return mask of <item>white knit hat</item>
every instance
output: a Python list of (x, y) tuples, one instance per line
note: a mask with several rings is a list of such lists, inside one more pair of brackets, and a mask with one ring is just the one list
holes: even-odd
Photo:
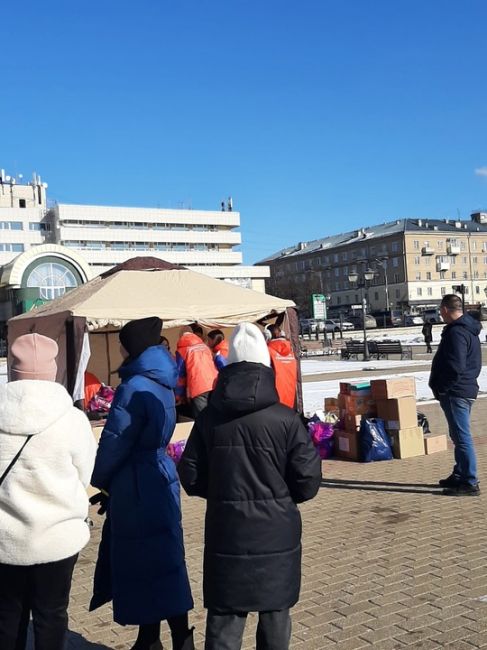
[(270, 356), (264, 336), (261, 330), (254, 324), (247, 322), (242, 322), (234, 330), (231, 337), (229, 347), (229, 352), (227, 360), (227, 364), (237, 363), (244, 361), (263, 364), (264, 365), (270, 367)]

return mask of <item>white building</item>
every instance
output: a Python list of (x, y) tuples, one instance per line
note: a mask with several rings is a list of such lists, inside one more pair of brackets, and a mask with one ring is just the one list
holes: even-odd
[[(0, 169), (0, 294), (0, 302), (12, 301), (9, 291), (15, 290), (18, 300), (17, 311), (27, 309), (38, 300), (48, 300), (63, 294), (65, 290), (84, 282), (113, 266), (135, 256), (153, 256), (255, 290), (265, 292), (265, 280), (270, 274), (269, 267), (242, 266), (242, 252), (235, 250), (241, 243), (240, 214), (232, 210), (231, 202), (222, 205), (222, 211), (204, 211), (184, 209), (160, 209), (58, 204), (51, 208), (47, 206), (46, 185), (36, 173), (31, 182), (26, 183), (21, 176), (11, 177)], [(7, 319), (0, 314), (0, 321)]]
[(162, 209), (64, 204), (57, 204), (52, 211), (52, 221), (56, 242), (82, 254), (93, 269), (94, 276), (132, 256), (153, 256), (188, 267), (216, 278), (232, 281), (249, 288), (265, 291), (264, 279), (269, 276), (269, 267), (242, 266), (242, 253), (233, 249), (241, 244), (241, 233), (235, 230), (240, 226), (240, 214), (235, 211), (205, 211), (185, 209)]

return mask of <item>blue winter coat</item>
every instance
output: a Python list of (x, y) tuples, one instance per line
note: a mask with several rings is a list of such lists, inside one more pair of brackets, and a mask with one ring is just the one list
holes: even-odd
[(147, 349), (137, 358), (121, 368), (119, 372), (122, 382), (116, 391), (107, 422), (102, 433), (92, 478), (93, 485), (108, 492), (110, 496), (95, 575), (94, 593), (90, 606), (90, 611), (113, 599), (114, 620), (123, 625), (151, 624), (186, 612), (194, 607), (185, 563), (180, 504), (180, 488), (174, 463), (166, 454), (166, 447), (174, 430), (176, 418), (173, 390), (177, 380), (176, 364), (163, 346), (154, 346)]
[(433, 359), (429, 383), (434, 395), (438, 400), (444, 394), (465, 398), (476, 399), (479, 390), (477, 379), (482, 368), (481, 349), (479, 334), (482, 328), (480, 323), (468, 314), (464, 315), (444, 327), (441, 337), (441, 342)]

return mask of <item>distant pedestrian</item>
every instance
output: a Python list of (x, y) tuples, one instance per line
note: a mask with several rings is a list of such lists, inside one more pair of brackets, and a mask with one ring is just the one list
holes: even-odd
[(94, 582), (94, 593), (90, 607), (91, 611), (112, 600), (114, 621), (122, 625), (139, 625), (139, 633), (132, 650), (163, 650), (159, 639), (161, 621), (167, 620), (171, 633), (173, 650), (194, 650), (192, 631), (188, 627), (188, 612), (193, 606), (185, 561), (180, 504), (180, 487), (174, 463), (165, 452), (175, 426), (176, 416), (173, 390), (177, 379), (176, 364), (168, 352), (160, 343), (162, 321), (155, 317), (128, 322), (119, 333), (123, 363), (119, 370), (121, 383), (118, 387), (101, 438), (91, 482), (106, 495), (102, 502), (102, 511), (106, 506), (107, 518), (104, 524)]
[(10, 382), (0, 387), (0, 650), (25, 650), (30, 614), (33, 620), (35, 650), (63, 650), (68, 626), (67, 611), (73, 571), (79, 552), (89, 541), (87, 486), (92, 472), (96, 449), (96, 444), (89, 421), (82, 411), (74, 407), (72, 399), (64, 387), (56, 382), (58, 345), (52, 339), (33, 332), (19, 337), (11, 345)]
[(204, 604), (208, 610), (205, 650), (240, 650), (248, 612), (259, 612), (256, 647), (260, 650), (288, 650), (291, 630), (290, 608), (298, 602), (301, 579), (301, 519), (297, 504), (313, 498), (319, 489), (321, 474), (320, 460), (299, 415), (293, 410), (279, 403), (269, 353), (261, 330), (253, 324), (243, 323), (236, 327), (231, 339), (227, 366), (221, 370), (207, 409), (196, 420), (178, 468), (182, 484), (187, 493), (207, 499), (203, 582)]
[(432, 353), (432, 348), (431, 344), (433, 339), (432, 332), (433, 322), (435, 322), (431, 319), (424, 323), (422, 330), (422, 332), (426, 346), (427, 353)]
[(454, 294), (448, 294), (443, 297), (440, 308), (441, 315), (446, 325), (443, 330), (440, 343), (433, 359), (429, 384), (435, 397), (439, 401), (448, 423), (450, 436), (454, 445), (455, 462), (452, 474), (447, 478), (439, 481), (440, 486), (444, 487), (444, 494), (455, 496), (476, 496), (480, 493), (478, 481), (476, 455), (470, 427), (470, 412), (479, 390), (477, 380), (482, 366), (479, 334), (482, 328), (480, 323), (467, 314), (463, 314), (461, 298)]

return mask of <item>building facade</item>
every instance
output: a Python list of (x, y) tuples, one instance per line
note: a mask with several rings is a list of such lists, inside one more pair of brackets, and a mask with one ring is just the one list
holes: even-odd
[(0, 322), (43, 301), (52, 299), (131, 257), (151, 256), (188, 267), (196, 271), (258, 291), (265, 292), (265, 280), (270, 274), (269, 267), (243, 266), (241, 250), (235, 250), (241, 245), (240, 214), (233, 210), (231, 199), (217, 211), (206, 211), (183, 209), (161, 209), (59, 204), (47, 206), (47, 186), (36, 173), (28, 184), (20, 177), (8, 176), (0, 169)]
[(271, 266), (271, 274), (267, 286), (269, 293), (295, 300), (303, 314), (309, 313), (311, 293), (323, 293), (329, 296), (328, 305), (332, 312), (349, 312), (353, 306), (361, 303), (363, 289), (355, 288), (349, 281), (349, 273), (356, 272), (363, 277), (363, 270), (373, 270), (375, 274), (365, 291), (370, 312), (391, 309), (414, 313), (439, 305), (443, 295), (451, 293), (455, 285), (465, 284), (465, 301), (471, 304), (485, 304), (487, 287), (487, 214), (482, 212), (473, 213), (469, 221), (454, 220), (402, 219), (308, 242), (303, 242), (278, 252), (259, 263)]

